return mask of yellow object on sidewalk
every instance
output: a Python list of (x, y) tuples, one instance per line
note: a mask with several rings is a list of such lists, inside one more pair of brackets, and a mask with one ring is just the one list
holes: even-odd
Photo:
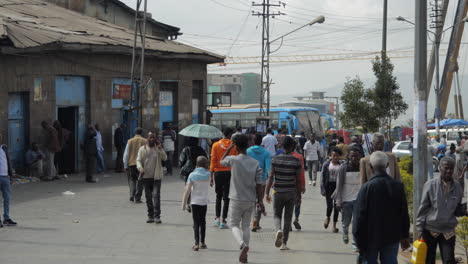
[(421, 240), (416, 240), (413, 244), (413, 250), (411, 259), (411, 263), (414, 264), (424, 264), (426, 263), (427, 249), (427, 245), (423, 239), (419, 239)]

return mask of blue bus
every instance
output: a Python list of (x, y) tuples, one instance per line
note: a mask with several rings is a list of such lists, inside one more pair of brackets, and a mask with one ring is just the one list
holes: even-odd
[[(270, 126), (273, 130), (286, 129), (290, 135), (294, 131), (298, 134), (303, 131), (308, 135), (314, 133), (318, 136), (323, 136), (323, 131), (321, 123), (320, 113), (316, 108), (304, 107), (272, 107), (270, 110)], [(259, 108), (231, 108), (227, 109), (223, 109), (209, 110), (212, 114), (210, 121), (210, 124), (220, 129), (224, 129), (226, 127), (239, 127), (251, 129), (255, 129), (259, 115)]]

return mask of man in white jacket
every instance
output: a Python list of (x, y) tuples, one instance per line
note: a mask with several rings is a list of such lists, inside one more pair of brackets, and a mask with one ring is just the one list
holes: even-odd
[(163, 176), (163, 171), (162, 162), (167, 160), (167, 156), (160, 142), (156, 138), (156, 134), (153, 132), (149, 132), (148, 137), (148, 144), (141, 147), (138, 152), (137, 161), (137, 168), (140, 174), (139, 178), (142, 179), (148, 212), (148, 218), (147, 223), (154, 223), (158, 224), (162, 223), (160, 217), (161, 212), (160, 205), (160, 199), (161, 183)]

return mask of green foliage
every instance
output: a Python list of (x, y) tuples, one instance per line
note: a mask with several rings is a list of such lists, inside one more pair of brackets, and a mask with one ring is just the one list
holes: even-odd
[(468, 217), (464, 216), (464, 217), (458, 219), (459, 222), (457, 227), (456, 228), (457, 240), (463, 247), (464, 248), (466, 257), (468, 258)]
[(413, 163), (411, 158), (409, 157), (403, 157), (399, 162), (400, 173), (405, 190), (407, 200), (409, 213), (412, 224), (413, 222)]
[(384, 125), (391, 126), (392, 120), (396, 120), (399, 116), (405, 113), (408, 107), (401, 94), (399, 84), (397, 83), (397, 79), (393, 74), (394, 66), (388, 57), (385, 57), (383, 61), (377, 56), (372, 62), (372, 67), (374, 74), (377, 79), (373, 91), (373, 102), (375, 106), (375, 110), (378, 117)]
[(340, 98), (343, 105), (343, 110), (338, 117), (343, 127), (348, 128), (355, 128), (360, 126), (369, 130), (370, 131), (376, 131), (379, 127), (380, 124), (374, 110), (374, 106), (371, 99), (373, 98), (372, 91), (369, 89), (365, 89), (363, 83), (358, 76), (353, 79), (348, 78), (345, 84), (342, 94)]

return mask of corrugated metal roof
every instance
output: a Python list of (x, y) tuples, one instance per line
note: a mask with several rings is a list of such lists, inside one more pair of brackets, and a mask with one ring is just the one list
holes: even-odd
[[(0, 0), (0, 40), (6, 38), (11, 41), (12, 47), (0, 44), (1, 51), (6, 52), (26, 53), (31, 52), (40, 52), (48, 50), (67, 50), (108, 53), (131, 53), (134, 35), (133, 31), (101, 20), (79, 14), (61, 7), (38, 0)], [(190, 58), (215, 62), (220, 62), (224, 60), (222, 56), (197, 48), (174, 41), (148, 35), (146, 39), (146, 48), (148, 56), (156, 56), (172, 58)]]

